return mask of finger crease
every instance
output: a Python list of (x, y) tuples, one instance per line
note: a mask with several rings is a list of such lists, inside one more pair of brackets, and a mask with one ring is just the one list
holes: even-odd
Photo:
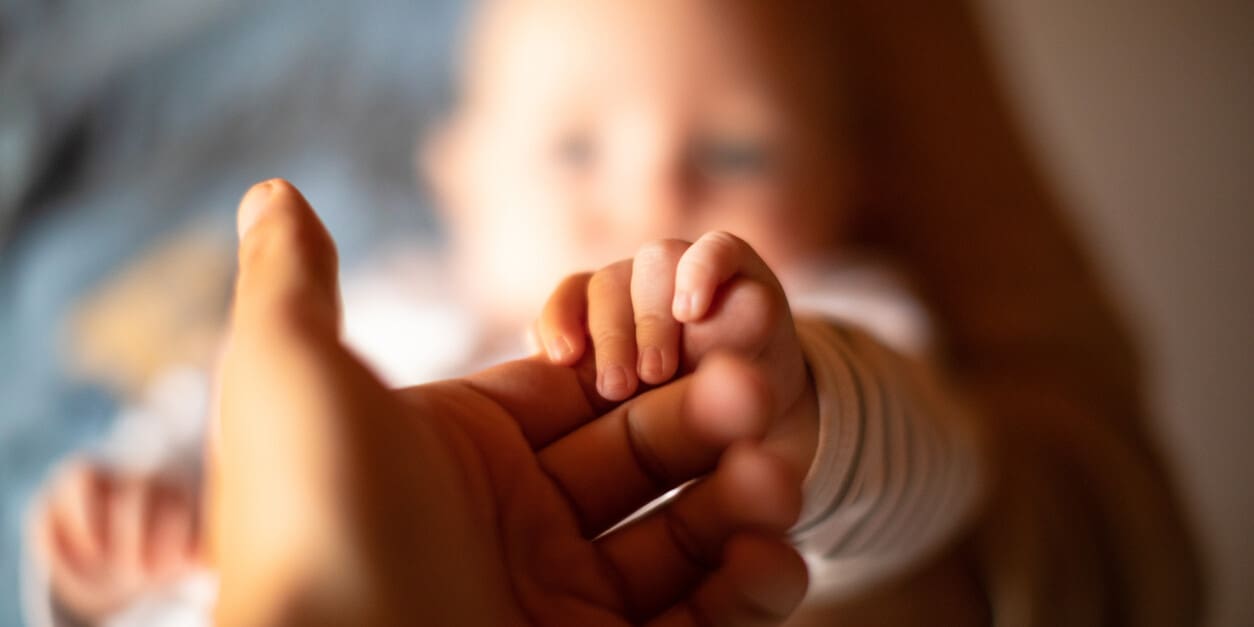
[(653, 491), (659, 493), (668, 489), (674, 485), (666, 471), (665, 467), (653, 452), (650, 447), (645, 444), (645, 439), (632, 419), (633, 413), (629, 407), (624, 417), (624, 427), (629, 449), (637, 465), (650, 483)]
[(590, 538), (596, 535), (597, 531), (592, 521), (588, 520), (584, 511), (579, 507), (578, 502), (573, 496), (558, 474), (554, 473), (541, 459), (538, 467), (549, 478), (557, 493), (564, 499), (577, 521), (583, 537)]
[(696, 539), (690, 528), (675, 512), (672, 506), (667, 506), (662, 508), (661, 514), (663, 523), (671, 540), (685, 560), (700, 571), (707, 571), (715, 566), (704, 556)]
[(714, 620), (710, 618), (706, 611), (694, 605), (689, 605), (688, 607), (690, 616), (692, 617), (694, 625), (697, 627), (717, 627), (717, 626)]
[(764, 623), (776, 624), (788, 617), (788, 613), (780, 613), (764, 606), (756, 600), (746, 595), (742, 590), (738, 590), (735, 594), (739, 600), (742, 610), (756, 621)]
[(609, 558), (602, 552), (598, 551), (602, 568), (618, 592), (625, 614), (638, 619), (643, 618), (640, 614), (639, 603), (628, 584), (628, 579), (625, 574), (619, 567), (615, 561)]

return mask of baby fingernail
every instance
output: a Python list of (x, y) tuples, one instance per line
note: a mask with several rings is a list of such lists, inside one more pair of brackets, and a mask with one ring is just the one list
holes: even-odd
[(686, 320), (692, 315), (695, 308), (695, 295), (687, 292), (678, 292), (673, 303), (673, 314), (677, 319)]
[(612, 400), (618, 400), (626, 397), (628, 392), (628, 378), (625, 370), (622, 366), (614, 364), (607, 367), (602, 378), (601, 395), (607, 399)]
[(656, 383), (663, 375), (664, 365), (660, 348), (651, 346), (644, 349), (641, 356), (640, 367), (641, 377)]
[(572, 347), (568, 339), (563, 336), (558, 336), (550, 341), (548, 352), (551, 360), (557, 362), (564, 361), (572, 352)]

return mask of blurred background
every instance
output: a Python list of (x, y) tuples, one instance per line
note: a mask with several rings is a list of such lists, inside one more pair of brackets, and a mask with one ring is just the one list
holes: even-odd
[[(117, 396), (100, 379), (125, 389), (128, 377), (83, 345), (83, 308), (100, 309), (98, 291), (155, 250), (165, 267), (183, 270), (168, 288), (183, 291), (200, 276), (213, 303), (232, 271), (213, 262), (233, 245), (235, 202), (251, 182), (278, 175), (296, 182), (320, 211), (337, 240), (347, 269), (379, 247), (439, 239), (427, 197), (413, 173), (413, 142), (449, 103), (452, 55), (464, 6), (458, 0), (373, 0), (365, 4), (312, 0), (0, 0), (0, 625), (18, 624), (20, 534), (28, 498), (55, 460), (103, 435), (119, 410)], [(1156, 426), (1206, 551), (1212, 585), (1212, 625), (1254, 625), (1254, 602), (1246, 590), (1254, 575), (1254, 549), (1248, 535), (1254, 516), (1246, 449), (1254, 443), (1254, 387), (1243, 380), (1254, 372), (1254, 298), (1248, 247), (1254, 235), (1254, 72), (1254, 5), (1240, 1), (1102, 0), (980, 0), (981, 18), (1023, 125), (1062, 192), (1151, 357)], [(143, 370), (145, 354), (127, 367)], [(108, 327), (110, 315), (88, 324)]]

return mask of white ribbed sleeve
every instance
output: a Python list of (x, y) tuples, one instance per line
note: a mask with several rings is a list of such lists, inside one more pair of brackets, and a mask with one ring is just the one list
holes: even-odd
[(937, 383), (934, 374), (923, 361), (899, 354), (845, 320), (801, 320), (798, 330), (818, 392), (820, 412), (820, 442), (804, 487), (805, 500), (801, 519), (791, 534), (811, 567), (811, 596), (843, 596), (907, 572), (942, 549), (968, 522), (978, 506), (983, 490), (981, 455), (972, 425), (961, 405)]

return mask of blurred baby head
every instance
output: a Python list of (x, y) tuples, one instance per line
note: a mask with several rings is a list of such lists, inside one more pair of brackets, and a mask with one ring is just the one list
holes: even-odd
[(839, 238), (852, 180), (842, 140), (841, 107), (823, 4), (794, 0), (487, 0), (481, 4), (468, 37), (457, 110), (427, 143), (423, 158), (449, 227), (458, 272), (479, 302), (495, 311), (532, 315), (562, 276), (631, 256), (643, 242), (664, 237), (692, 239), (711, 229), (729, 230), (747, 240), (777, 269), (831, 247)]

